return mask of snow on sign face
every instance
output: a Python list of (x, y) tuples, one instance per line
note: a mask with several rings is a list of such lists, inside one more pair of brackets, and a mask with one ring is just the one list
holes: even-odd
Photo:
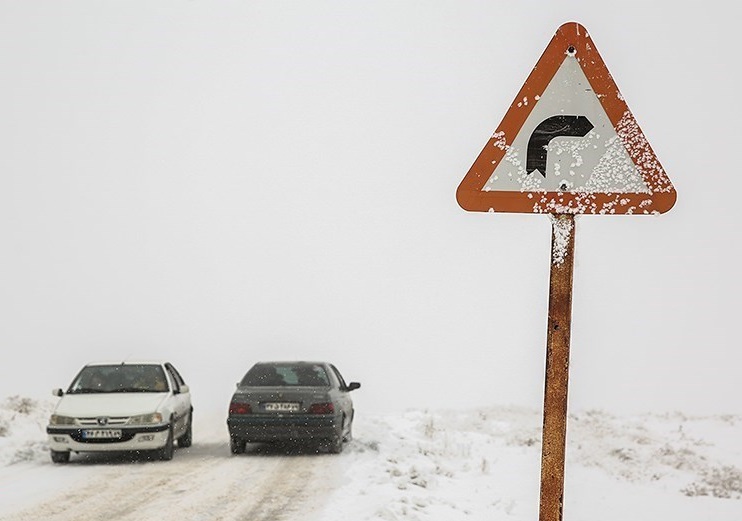
[(640, 129), (584, 27), (572, 22), (561, 26), (530, 75), (503, 120), (457, 189), (457, 199), (462, 208), (471, 211), (566, 214), (649, 214), (666, 212), (675, 204), (675, 190)]
[(484, 186), (483, 190), (570, 192), (634, 192), (651, 193), (643, 180), (597, 98), (575, 57), (568, 55), (527, 118), (521, 130), (510, 145), (505, 148), (506, 153)]

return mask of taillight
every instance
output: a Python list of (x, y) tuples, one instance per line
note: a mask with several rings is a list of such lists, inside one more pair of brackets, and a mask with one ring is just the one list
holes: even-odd
[(229, 414), (249, 414), (252, 412), (250, 404), (245, 403), (231, 402), (229, 408)]
[(309, 408), (308, 412), (311, 414), (330, 414), (334, 413), (334, 405), (330, 401), (325, 403), (318, 403), (312, 404)]

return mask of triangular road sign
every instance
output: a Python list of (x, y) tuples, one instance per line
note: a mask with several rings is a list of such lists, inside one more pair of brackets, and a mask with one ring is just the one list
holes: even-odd
[(457, 191), (457, 202), (467, 211), (568, 214), (653, 214), (667, 212), (676, 202), (676, 192), (629, 109), (585, 28), (577, 23), (569, 22), (559, 28), (508, 110), (503, 120), (462, 181)]

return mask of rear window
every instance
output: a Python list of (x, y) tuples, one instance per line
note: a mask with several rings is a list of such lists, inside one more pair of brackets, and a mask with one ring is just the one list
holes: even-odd
[(166, 377), (163, 369), (160, 365), (148, 364), (129, 364), (125, 365), (94, 365), (84, 367), (74, 380), (68, 390), (68, 394), (101, 393), (128, 392), (166, 392), (168, 388)]
[(257, 364), (250, 369), (242, 380), (241, 386), (258, 387), (275, 387), (292, 386), (325, 387), (329, 386), (329, 380), (323, 366), (314, 364)]

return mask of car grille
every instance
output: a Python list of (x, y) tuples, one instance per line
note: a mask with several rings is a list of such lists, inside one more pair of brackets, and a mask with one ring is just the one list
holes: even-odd
[[(129, 421), (129, 417), (90, 417), (88, 418), (77, 418), (77, 422), (80, 426), (87, 427), (118, 427), (126, 425)], [(106, 418), (107, 422), (103, 424), (99, 423), (99, 418)]]

